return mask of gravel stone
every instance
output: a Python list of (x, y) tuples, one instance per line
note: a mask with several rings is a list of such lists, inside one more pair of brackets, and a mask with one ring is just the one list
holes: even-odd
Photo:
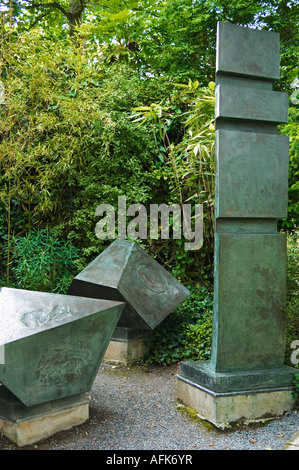
[[(298, 411), (289, 412), (278, 418), (261, 425), (243, 426), (236, 430), (222, 431), (210, 425), (205, 425), (202, 421), (192, 419), (178, 403), (176, 390), (179, 365), (164, 366), (122, 366), (103, 363), (99, 370), (89, 395), (90, 405), (90, 419), (82, 425), (74, 427), (70, 430), (60, 432), (34, 445), (23, 447), (22, 450), (30, 449), (50, 450), (195, 450), (280, 450), (299, 428)], [(12, 450), (17, 448), (3, 436), (0, 440), (0, 450)]]

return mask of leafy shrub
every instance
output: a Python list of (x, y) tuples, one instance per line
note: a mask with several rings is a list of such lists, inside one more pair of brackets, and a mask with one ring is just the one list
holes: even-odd
[(208, 359), (210, 355), (210, 344), (212, 328), (212, 312), (213, 298), (211, 293), (205, 288), (201, 288), (193, 291), (189, 298), (164, 320), (154, 331), (149, 354), (145, 361), (149, 363), (168, 364), (177, 362), (181, 360), (190, 359), (196, 360), (203, 359)]
[(295, 378), (294, 383), (295, 386), (294, 397), (298, 402), (299, 404), (299, 374), (295, 374)]
[(65, 239), (69, 239), (80, 249), (81, 269), (106, 247), (104, 242), (96, 238), (94, 231), (99, 218), (95, 216), (95, 209), (100, 204), (107, 203), (117, 207), (117, 197), (125, 195), (129, 204), (135, 202), (144, 203), (151, 200), (156, 190), (151, 172), (155, 150), (151, 132), (139, 129), (128, 118), (132, 108), (140, 103), (140, 97), (143, 93), (144, 81), (125, 64), (115, 63), (108, 66), (102, 61), (100, 53), (95, 55), (93, 50), (87, 47), (81, 56), (72, 40), (57, 44), (47, 37), (40, 28), (7, 39), (12, 41), (3, 44), (4, 64), (0, 77), (5, 85), (6, 104), (0, 107), (1, 170), (0, 179), (0, 257), (4, 255), (5, 248), (10, 247), (9, 239), (13, 234), (17, 237), (34, 228), (55, 227), (56, 232)]
[(70, 242), (59, 239), (54, 233), (47, 229), (41, 230), (33, 230), (23, 237), (17, 237), (13, 239), (13, 258), (11, 264), (11, 272), (15, 286), (19, 288), (65, 294), (77, 270), (75, 262), (79, 256), (79, 252)]
[(299, 131), (299, 110), (298, 106), (289, 105), (289, 122), (281, 127), (280, 125), (281, 134), (285, 135), (289, 137), (289, 169), (288, 192), (288, 217), (280, 222), (281, 227), (285, 230), (292, 231), (296, 230), (296, 225), (298, 228), (299, 220), (299, 137), (298, 139)]
[(286, 362), (290, 362), (290, 358), (292, 351), (290, 348), (291, 343), (295, 340), (299, 340), (299, 318), (298, 314), (299, 310), (299, 232), (295, 232), (288, 235), (288, 240), (287, 251), (288, 255), (287, 274), (287, 292), (286, 315), (287, 324), (286, 345)]

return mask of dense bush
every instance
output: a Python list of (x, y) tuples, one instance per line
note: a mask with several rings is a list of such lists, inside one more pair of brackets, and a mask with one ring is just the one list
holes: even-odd
[(299, 340), (299, 314), (298, 316), (299, 308), (299, 233), (298, 231), (288, 235), (288, 253), (287, 276), (287, 299), (286, 310), (287, 326), (286, 349), (286, 362), (290, 365), (294, 365), (290, 363), (290, 359), (292, 351), (290, 347), (294, 340)]
[[(125, 64), (116, 63), (106, 68), (93, 52), (86, 49), (85, 55), (80, 55), (72, 41), (57, 45), (47, 38), (42, 30), (35, 31), (21, 34), (10, 43), (11, 50), (4, 51), (5, 66), (2, 70), (2, 77), (5, 81), (6, 93), (5, 105), (0, 108), (1, 150), (0, 198), (2, 203), (0, 209), (0, 232), (2, 236), (2, 260), (4, 265), (11, 256), (5, 257), (4, 250), (11, 246), (10, 237), (22, 236), (33, 228), (38, 229), (55, 227), (55, 232), (65, 239), (70, 239), (80, 251), (81, 268), (103, 249), (105, 243), (95, 237), (94, 229), (97, 221), (95, 210), (99, 204), (109, 203), (116, 207), (118, 195), (126, 195), (129, 204), (136, 202), (144, 203), (153, 192), (153, 177), (150, 172), (154, 158), (154, 147), (151, 134), (144, 129), (139, 131), (129, 118), (132, 106), (140, 104), (139, 97), (144, 82)], [(6, 65), (10, 56), (10, 68)]]
[(188, 359), (196, 360), (209, 358), (211, 346), (212, 318), (213, 295), (205, 288), (193, 289), (192, 293), (183, 304), (172, 313), (155, 329), (150, 346), (150, 350), (146, 362), (150, 363), (169, 364), (177, 362), (181, 360)]
[(77, 267), (75, 263), (79, 256), (79, 251), (73, 246), (71, 242), (58, 238), (54, 231), (45, 230), (33, 230), (23, 237), (16, 237), (12, 239), (12, 250), (11, 273), (10, 285), (17, 288), (65, 294), (75, 274), (77, 274)]
[[(84, 55), (73, 42), (55, 43), (40, 28), (10, 38), (10, 50), (4, 48), (4, 66), (2, 70), (6, 96), (5, 105), (0, 108), (1, 150), (0, 196), (2, 203), (0, 210), (0, 233), (2, 237), (2, 266), (7, 272), (7, 284), (9, 280), (11, 237), (23, 236), (32, 229), (54, 228), (57, 235), (70, 240), (80, 251), (79, 265), (81, 269), (110, 243), (95, 238), (95, 226), (98, 221), (94, 211), (99, 204), (111, 204), (117, 210), (118, 196), (126, 195), (127, 204), (140, 203), (148, 207), (150, 203), (204, 203), (205, 230), (203, 250), (193, 253), (184, 250), (184, 240), (153, 240), (144, 242), (144, 247), (176, 276), (183, 279), (210, 281), (213, 246), (213, 197), (212, 193), (213, 171), (213, 131), (208, 124), (213, 113), (213, 87), (200, 90), (198, 81), (181, 87), (158, 82), (156, 78), (143, 80), (129, 64), (117, 61), (108, 65), (101, 57), (101, 49), (95, 51), (85, 43)], [(139, 105), (150, 105), (156, 99), (164, 99), (167, 112), (154, 128), (151, 121), (139, 127), (132, 116)], [(206, 94), (209, 105), (209, 112), (200, 106)]]

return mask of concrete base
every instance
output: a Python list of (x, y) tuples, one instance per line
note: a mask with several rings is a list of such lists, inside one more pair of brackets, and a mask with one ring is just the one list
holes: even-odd
[(2, 385), (0, 388), (0, 432), (17, 446), (21, 447), (33, 444), (51, 436), (60, 431), (67, 430), (77, 425), (83, 424), (89, 417), (89, 403), (84, 394), (30, 407), (26, 407)]
[(114, 341), (110, 341), (109, 345), (107, 349), (104, 357), (104, 361), (111, 362), (118, 362), (126, 364), (143, 359), (147, 352), (148, 348), (144, 340), (136, 340), (134, 341), (126, 342)]
[(111, 362), (115, 362), (127, 364), (136, 361), (143, 359), (149, 350), (150, 332), (142, 330), (134, 330), (129, 328), (117, 327), (114, 332), (107, 349), (104, 357), (104, 361)]
[(216, 393), (210, 390), (206, 389), (179, 376), (177, 384), (177, 394), (179, 399), (186, 405), (196, 410), (200, 418), (209, 422), (221, 429), (228, 429), (238, 422), (243, 422), (246, 424), (258, 422), (263, 422), (270, 418), (275, 418), (294, 408), (295, 403), (293, 395), (293, 390), (270, 390), (260, 391)]

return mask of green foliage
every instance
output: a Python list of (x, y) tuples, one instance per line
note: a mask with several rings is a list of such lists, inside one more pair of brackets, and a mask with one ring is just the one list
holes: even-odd
[(289, 122), (285, 125), (281, 127), (281, 133), (289, 137), (289, 178), (288, 201), (288, 218), (283, 220), (281, 225), (284, 230), (293, 230), (299, 227), (299, 109), (298, 104), (295, 106), (289, 105)]
[(132, 107), (140, 103), (139, 98), (144, 83), (126, 64), (116, 63), (107, 67), (101, 62), (99, 55), (87, 49), (82, 55), (73, 41), (57, 44), (47, 39), (43, 31), (37, 29), (29, 33), (24, 33), (16, 37), (6, 37), (6, 45), (10, 44), (10, 49), (2, 48), (3, 60), (6, 65), (10, 59), (10, 67), (2, 67), (2, 78), (6, 92), (6, 105), (0, 108), (0, 125), (2, 141), (0, 157), (1, 172), (0, 177), (0, 229), (7, 238), (3, 240), (9, 247), (9, 236), (23, 234), (32, 228), (54, 227), (65, 238), (69, 237), (82, 253), (81, 268), (103, 249), (104, 243), (95, 237), (94, 231), (97, 220), (95, 210), (99, 204), (109, 203), (117, 207), (117, 195), (126, 195), (129, 204), (136, 202), (142, 203), (149, 199), (153, 186), (153, 179), (150, 173), (154, 145), (148, 132), (135, 130), (135, 126), (127, 117)]
[(155, 181), (151, 172), (154, 155), (154, 145), (149, 130), (136, 130), (134, 125), (128, 118), (131, 107), (138, 103), (143, 84), (127, 65), (116, 63), (107, 70), (103, 79), (99, 92), (101, 96), (101, 105), (106, 111), (106, 119), (96, 122), (92, 138), (88, 142), (88, 152), (85, 163), (86, 171), (71, 170), (69, 176), (69, 182), (76, 190), (73, 201), (74, 209), (65, 225), (68, 230), (69, 238), (82, 249), (82, 265), (88, 262), (112, 241), (103, 241), (95, 238), (95, 226), (99, 219), (95, 215), (96, 207), (100, 204), (111, 204), (116, 210), (116, 237), (117, 235), (117, 216), (118, 196), (126, 196), (127, 204), (138, 203), (147, 205), (151, 201)]
[(295, 374), (295, 381), (294, 379), (295, 390), (294, 395), (297, 400), (299, 400), (299, 374)]
[(201, 86), (206, 86), (209, 82), (214, 80), (217, 21), (225, 21), (256, 28), (279, 31), (281, 39), (281, 69), (282, 77), (278, 85), (280, 89), (288, 90), (291, 83), (297, 76), (296, 64), (298, 60), (298, 2), (294, 0), (287, 1), (235, 0), (229, 2), (225, 0), (162, 0), (158, 2), (154, 0), (106, 0), (90, 2), (73, 0), (52, 2), (29, 0), (25, 2), (20, 0), (1, 0), (0, 5), (2, 14), (11, 9), (11, 24), (16, 25), (19, 33), (37, 26), (43, 27), (49, 37), (56, 40), (65, 40), (69, 33), (76, 31), (95, 46), (98, 42), (106, 48), (101, 52), (108, 64), (115, 61), (131, 63), (138, 72), (146, 78), (151, 74), (167, 81), (185, 82), (190, 78), (199, 81)]
[[(183, 209), (183, 204), (192, 204), (192, 217), (194, 217), (195, 204), (203, 203), (204, 208), (204, 246), (199, 250), (190, 253), (184, 249), (184, 240), (159, 240), (151, 242), (151, 250), (153, 254), (158, 256), (161, 262), (170, 268), (175, 276), (197, 279), (202, 283), (211, 283), (211, 269), (208, 276), (206, 267), (213, 263), (214, 232), (213, 228), (214, 214), (214, 110), (215, 103), (214, 92), (215, 83), (211, 82), (208, 87), (200, 88), (198, 81), (193, 82), (189, 80), (187, 85), (183, 84), (174, 84), (171, 90), (172, 96), (165, 99), (159, 103), (152, 103), (148, 106), (140, 106), (133, 109), (133, 122), (138, 123), (137, 128), (146, 125), (151, 125), (157, 153), (156, 166), (153, 172), (158, 190), (165, 197), (160, 201), (169, 204), (179, 204)], [(177, 140), (178, 128), (182, 136)]]
[(79, 256), (78, 250), (69, 242), (58, 238), (54, 231), (45, 230), (33, 230), (23, 237), (15, 237), (12, 241), (13, 249), (11, 265), (11, 272), (13, 280), (12, 284), (17, 288), (65, 294), (74, 276), (77, 272), (76, 261)]
[[(13, 199), (17, 212), (23, 215), (23, 230), (32, 226), (40, 226), (42, 218), (44, 225), (51, 223), (59, 224), (70, 209), (69, 203), (72, 199), (72, 189), (67, 181), (71, 168), (79, 171), (83, 168), (89, 148), (88, 141), (95, 123), (105, 119), (105, 112), (95, 104), (96, 92), (101, 76), (100, 67), (91, 65), (92, 56), (87, 55), (81, 60), (72, 44), (52, 44), (41, 29), (30, 33), (24, 33), (13, 41), (8, 35), (6, 44), (10, 40), (10, 51), (3, 50), (3, 59), (6, 63), (11, 54), (10, 67), (3, 67), (2, 76), (6, 91), (6, 105), (1, 108), (0, 123), (2, 134), (1, 165), (1, 199), (9, 210)], [(64, 194), (64, 204), (61, 203)]]
[(288, 255), (287, 272), (287, 294), (286, 315), (287, 325), (286, 348), (286, 361), (290, 366), (290, 359), (292, 351), (290, 347), (294, 340), (299, 340), (299, 319), (298, 315), (299, 309), (299, 233), (298, 231), (288, 235), (288, 240), (287, 251)]
[(213, 298), (211, 293), (205, 288), (194, 290), (187, 300), (165, 319), (161, 323), (154, 331), (149, 354), (145, 361), (149, 363), (170, 364), (183, 360), (188, 359), (198, 360), (201, 359), (208, 359), (210, 355), (212, 324), (212, 310)]

